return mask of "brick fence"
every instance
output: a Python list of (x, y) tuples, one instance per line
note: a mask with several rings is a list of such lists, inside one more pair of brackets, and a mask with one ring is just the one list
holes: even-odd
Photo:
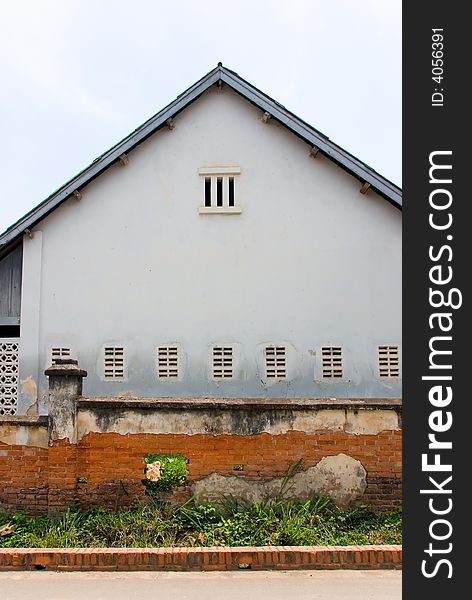
[(312, 435), (296, 432), (275, 436), (264, 433), (252, 436), (220, 435), (181, 435), (137, 434), (125, 436), (113, 433), (94, 433), (87, 436), (74, 446), (61, 439), (47, 448), (0, 444), (0, 507), (8, 511), (26, 511), (32, 514), (42, 514), (78, 501), (83, 508), (99, 506), (115, 509), (121, 506), (128, 506), (145, 496), (143, 458), (149, 453), (182, 453), (189, 459), (188, 468), (190, 473), (187, 487), (179, 490), (183, 497), (190, 495), (192, 482), (197, 481), (214, 472), (235, 476), (234, 465), (244, 464), (243, 477), (250, 479), (268, 479), (285, 475), (289, 462), (302, 459), (305, 468), (315, 465), (324, 457), (344, 453), (362, 462), (367, 473), (363, 502), (385, 508), (391, 508), (401, 501), (401, 469), (399, 465), (401, 450), (401, 434), (397, 432), (383, 432), (377, 435), (351, 436), (342, 432), (319, 431)]
[(0, 417), (0, 507), (8, 511), (26, 511), (32, 514), (53, 513), (77, 502), (83, 507), (103, 506), (113, 509), (144, 499), (144, 458), (148, 453), (165, 454), (184, 454), (188, 460), (189, 475), (187, 485), (178, 491), (182, 499), (191, 495), (192, 485), (217, 472), (230, 483), (241, 477), (247, 485), (284, 476), (291, 463), (301, 460), (305, 471), (331, 458), (345, 456), (344, 470), (331, 471), (324, 465), (319, 474), (324, 483), (320, 490), (306, 489), (307, 495), (315, 490), (336, 497), (341, 488), (352, 486), (351, 475), (359, 489), (351, 494), (357, 500), (389, 509), (401, 501), (401, 401), (393, 399), (242, 399), (84, 398), (81, 394), (81, 378), (85, 375), (73, 361), (63, 361), (47, 371), (50, 380), (49, 417)]

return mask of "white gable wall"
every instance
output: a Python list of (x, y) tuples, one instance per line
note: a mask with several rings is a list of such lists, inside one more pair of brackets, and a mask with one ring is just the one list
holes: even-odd
[[(24, 286), (37, 277), (37, 261), (29, 261), (28, 245), (41, 244), (40, 312), (26, 301), (22, 318), (22, 338), (27, 339), (35, 323), (39, 333), (39, 361), (27, 343), (22, 344), (20, 379), (37, 382), (44, 412), (46, 381), (42, 371), (49, 366), (51, 346), (68, 346), (88, 373), (83, 392), (89, 395), (109, 395), (271, 397), (400, 396), (400, 380), (379, 380), (377, 362), (377, 344), (401, 344), (401, 213), (373, 191), (360, 195), (360, 183), (324, 157), (310, 158), (308, 146), (277, 123), (262, 124), (260, 111), (226, 87), (219, 93), (215, 87), (175, 118), (175, 130), (163, 129), (130, 153), (128, 166), (114, 166), (82, 190), (82, 200), (70, 199), (36, 227), (41, 234), (24, 240)], [(242, 174), (235, 177), (236, 203), (242, 206), (241, 215), (200, 215), (197, 208), (203, 204), (203, 178), (197, 174), (198, 167), (213, 163), (240, 165)], [(211, 380), (211, 344), (235, 343), (238, 362), (235, 380), (216, 383)], [(264, 382), (263, 344), (284, 342), (289, 349), (287, 382)], [(179, 381), (158, 381), (155, 366), (156, 346), (172, 342), (180, 344), (183, 369)], [(103, 381), (102, 353), (103, 345), (124, 345), (127, 365), (126, 381)], [(321, 381), (321, 345), (341, 345), (344, 353), (344, 379)], [(20, 412), (31, 404), (31, 393), (21, 395)]]

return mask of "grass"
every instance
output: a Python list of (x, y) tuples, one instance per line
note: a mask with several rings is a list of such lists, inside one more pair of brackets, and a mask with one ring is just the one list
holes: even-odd
[(174, 506), (158, 500), (152, 500), (147, 504), (115, 512), (99, 509), (85, 511), (70, 509), (59, 517), (28, 517), (23, 514), (8, 515), (0, 511), (0, 528), (8, 523), (14, 525), (13, 532), (9, 535), (0, 538), (0, 547), (134, 547), (312, 545), (401, 544), (401, 507), (391, 512), (380, 512), (364, 505), (348, 509), (337, 508), (326, 498), (315, 496), (305, 501), (291, 501), (283, 499), (272, 499), (260, 503), (244, 504), (229, 496), (217, 504), (197, 503), (191, 500), (180, 506)]

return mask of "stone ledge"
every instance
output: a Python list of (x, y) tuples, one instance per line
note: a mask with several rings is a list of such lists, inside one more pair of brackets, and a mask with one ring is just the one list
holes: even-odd
[(329, 569), (402, 569), (402, 546), (394, 545), (371, 546), (299, 546), (227, 547), (148, 548), (140, 549), (119, 548), (61, 549), (48, 548), (42, 549), (35, 548), (29, 549), (20, 548), (0, 549), (0, 571), (26, 570), (99, 571), (182, 571), (233, 570), (243, 569), (260, 570)]
[(32, 427), (37, 426), (48, 427), (48, 416), (24, 416), (18, 415), (8, 416), (0, 416), (0, 425), (25, 426), (30, 426)]
[(148, 409), (177, 409), (196, 410), (207, 409), (236, 410), (240, 409), (267, 410), (324, 410), (328, 409), (335, 410), (395, 410), (400, 413), (402, 409), (402, 398), (396, 398), (266, 398), (170, 398), (104, 397), (78, 397), (78, 408), (120, 409), (125, 408)]

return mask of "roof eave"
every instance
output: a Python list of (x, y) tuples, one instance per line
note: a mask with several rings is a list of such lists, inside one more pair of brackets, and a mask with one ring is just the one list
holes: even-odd
[(398, 208), (402, 209), (402, 197), (400, 189), (353, 156), (297, 117), (292, 113), (231, 72), (223, 68), (221, 76), (222, 81), (226, 83), (254, 104), (258, 106), (280, 122), (298, 136), (319, 149), (322, 153), (332, 159), (363, 182), (369, 183), (377, 192)]
[(121, 155), (125, 154), (141, 143), (166, 123), (167, 120), (177, 114), (202, 94), (212, 85), (220, 79), (220, 68), (218, 67), (211, 71), (204, 77), (140, 127), (93, 162), (65, 185), (38, 205), (9, 228), (0, 237), (0, 247), (10, 244), (16, 238), (52, 212), (58, 205), (71, 196), (73, 192), (80, 189), (98, 176), (110, 166), (118, 160)]

